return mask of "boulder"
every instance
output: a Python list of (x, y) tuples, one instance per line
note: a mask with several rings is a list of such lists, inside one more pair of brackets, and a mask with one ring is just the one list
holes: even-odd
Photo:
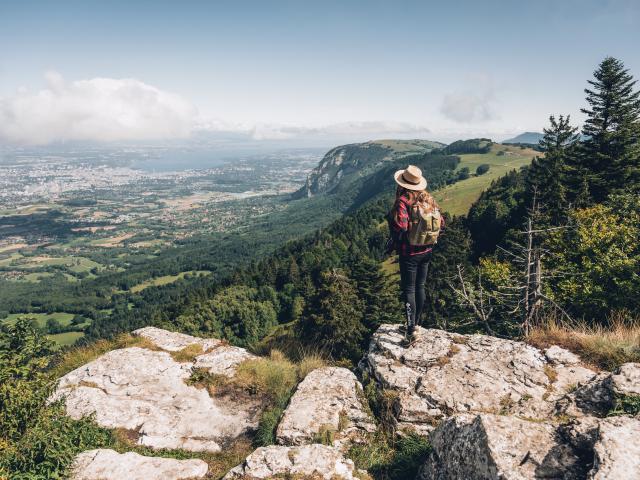
[(246, 479), (303, 478), (334, 480), (335, 479), (348, 480), (368, 478), (365, 474), (357, 470), (351, 460), (345, 459), (341, 452), (335, 448), (317, 444), (293, 447), (285, 446), (272, 446), (259, 448), (249, 455), (244, 462), (231, 470), (224, 476), (222, 480)]
[(247, 360), (251, 360), (258, 357), (241, 348), (228, 345), (220, 345), (210, 351), (196, 357), (195, 358), (194, 368), (203, 368), (214, 374), (224, 375), (230, 377), (234, 375), (239, 364)]
[(353, 373), (346, 368), (324, 367), (313, 371), (300, 383), (287, 408), (277, 429), (277, 443), (287, 445), (303, 445), (317, 441), (317, 435), (324, 429), (333, 432), (335, 442), (344, 444), (346, 439), (355, 440), (362, 438), (364, 433), (375, 431), (376, 427), (372, 418), (363, 402), (362, 386)]
[(578, 383), (575, 389), (558, 402), (557, 410), (572, 416), (588, 415), (607, 416), (611, 410), (615, 408), (618, 401), (633, 398), (640, 400), (640, 363), (626, 363), (613, 372), (603, 372), (584, 382)]
[(208, 466), (204, 461), (197, 459), (180, 460), (168, 458), (150, 457), (144, 456), (131, 452), (120, 454), (113, 450), (107, 449), (98, 449), (80, 453), (75, 459), (72, 467), (71, 480), (173, 480), (202, 478), (207, 474)]
[(176, 352), (194, 344), (200, 344), (204, 351), (214, 348), (222, 344), (222, 341), (214, 338), (205, 339), (177, 332), (173, 332), (158, 328), (149, 326), (135, 330), (131, 334), (145, 338), (161, 349), (172, 352)]
[(431, 435), (432, 449), (418, 475), (419, 480), (467, 479), (472, 480), (513, 480), (545, 478), (576, 478), (572, 474), (580, 460), (571, 447), (559, 442), (554, 427), (549, 424), (522, 420), (514, 417), (489, 414), (474, 415), (460, 414), (446, 419)]
[(640, 397), (640, 363), (629, 362), (622, 365), (611, 375), (611, 387), (614, 393), (618, 396), (636, 396)]
[[(184, 449), (194, 451), (220, 451), (223, 445), (256, 428), (262, 408), (260, 400), (241, 396), (237, 398), (221, 397), (212, 397), (206, 389), (199, 389), (186, 383), (192, 373), (192, 369), (197, 362), (176, 362), (168, 352), (137, 347), (130, 347), (109, 352), (89, 363), (63, 376), (50, 400), (64, 399), (67, 414), (75, 419), (93, 415), (99, 425), (109, 428), (121, 428), (129, 430), (137, 439), (138, 444), (156, 448)], [(176, 351), (195, 338), (154, 329), (145, 331), (152, 334), (155, 342)], [(222, 354), (223, 362), (220, 368), (208, 357), (209, 369), (230, 373), (233, 369), (232, 363), (226, 356)], [(207, 340), (208, 344), (222, 348), (220, 342)]]
[(588, 473), (588, 478), (592, 480), (624, 480), (640, 478), (640, 420), (628, 417), (613, 417), (600, 420), (597, 432), (597, 439), (593, 447), (595, 455), (593, 469)]
[(533, 419), (545, 419), (555, 411), (555, 402), (581, 382), (585, 382), (596, 376), (595, 372), (576, 363), (576, 357), (568, 351), (559, 348), (550, 348), (545, 352), (522, 342), (481, 335), (461, 335), (440, 330), (418, 328), (417, 340), (406, 348), (398, 325), (382, 325), (373, 336), (367, 354), (360, 365), (381, 387), (398, 392), (394, 411), (398, 428), (414, 430), (425, 435), (439, 422), (456, 413), (495, 413), (515, 415)]

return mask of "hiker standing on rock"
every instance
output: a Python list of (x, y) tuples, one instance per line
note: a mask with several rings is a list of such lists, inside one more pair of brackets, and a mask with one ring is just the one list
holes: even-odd
[(444, 221), (437, 203), (431, 194), (426, 190), (427, 182), (419, 168), (411, 164), (405, 169), (397, 171), (393, 176), (398, 184), (394, 206), (388, 217), (391, 236), (388, 252), (395, 250), (399, 255), (402, 297), (406, 318), (406, 333), (409, 338), (414, 337), (415, 327), (420, 320), (426, 296), (425, 287), (432, 250), (444, 225)]

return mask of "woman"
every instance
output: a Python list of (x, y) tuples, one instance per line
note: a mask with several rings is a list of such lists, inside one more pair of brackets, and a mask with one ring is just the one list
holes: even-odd
[(407, 322), (407, 328), (406, 332), (410, 337), (414, 336), (415, 326), (420, 320), (426, 296), (425, 286), (432, 249), (444, 224), (437, 202), (426, 190), (427, 182), (419, 168), (410, 164), (406, 169), (397, 171), (394, 175), (395, 180), (398, 185), (394, 207), (389, 216), (389, 223), (392, 235), (394, 249), (398, 252), (399, 258), (401, 281), (402, 299), (405, 310)]

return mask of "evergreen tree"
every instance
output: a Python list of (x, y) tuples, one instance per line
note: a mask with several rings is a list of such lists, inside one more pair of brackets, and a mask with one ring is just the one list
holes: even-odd
[(452, 221), (447, 218), (447, 225), (433, 251), (426, 284), (426, 300), (423, 315), (423, 326), (428, 327), (434, 327), (447, 329), (456, 327), (457, 323), (466, 316), (466, 312), (462, 309), (450, 285), (457, 275), (457, 265), (461, 265), (465, 268), (470, 269), (471, 243), (469, 232), (465, 226), (463, 217), (454, 217)]
[(593, 87), (585, 89), (586, 97), (589, 107), (582, 110), (587, 116), (582, 133), (587, 137), (583, 144), (582, 158), (581, 159), (592, 200), (597, 203), (604, 201), (609, 193), (632, 188), (637, 190), (640, 177), (640, 147), (639, 143), (640, 125), (640, 92), (634, 90), (635, 81), (622, 62), (612, 57), (606, 57), (594, 73), (595, 79), (587, 82)]
[(339, 269), (322, 273), (321, 283), (317, 293), (309, 303), (305, 317), (301, 323), (303, 337), (308, 344), (328, 350), (334, 358), (339, 360), (346, 359), (355, 361), (362, 356), (361, 346), (363, 342), (366, 330), (362, 322), (363, 318), (364, 304), (358, 295), (354, 282), (350, 279)]
[(548, 215), (549, 220), (555, 224), (559, 223), (567, 206), (567, 185), (569, 181), (568, 163), (574, 150), (575, 145), (579, 138), (577, 134), (577, 127), (570, 126), (570, 116), (559, 116), (558, 120), (552, 115), (549, 119), (551, 125), (543, 130), (544, 136), (540, 142), (540, 146), (544, 153), (544, 158), (536, 157), (527, 173), (528, 196), (536, 195), (536, 202)]
[(402, 319), (401, 312), (400, 294), (397, 281), (391, 284), (382, 270), (379, 262), (363, 255), (358, 255), (350, 260), (352, 267), (351, 277), (355, 280), (359, 298), (364, 303), (363, 322), (369, 332), (375, 331), (380, 324), (387, 323), (395, 323)]

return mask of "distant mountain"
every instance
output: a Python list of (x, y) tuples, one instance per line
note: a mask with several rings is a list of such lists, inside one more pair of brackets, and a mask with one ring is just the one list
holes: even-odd
[(527, 144), (537, 145), (542, 138), (543, 138), (543, 134), (538, 132), (525, 132), (520, 134), (515, 137), (505, 140), (501, 143)]
[(435, 149), (443, 148), (445, 144), (438, 142), (426, 140), (379, 140), (362, 143), (344, 145), (332, 149), (326, 154), (315, 169), (310, 173), (304, 186), (294, 194), (294, 198), (312, 197), (318, 194), (333, 192), (339, 185), (344, 185), (375, 171), (388, 162), (415, 155), (423, 155)]

